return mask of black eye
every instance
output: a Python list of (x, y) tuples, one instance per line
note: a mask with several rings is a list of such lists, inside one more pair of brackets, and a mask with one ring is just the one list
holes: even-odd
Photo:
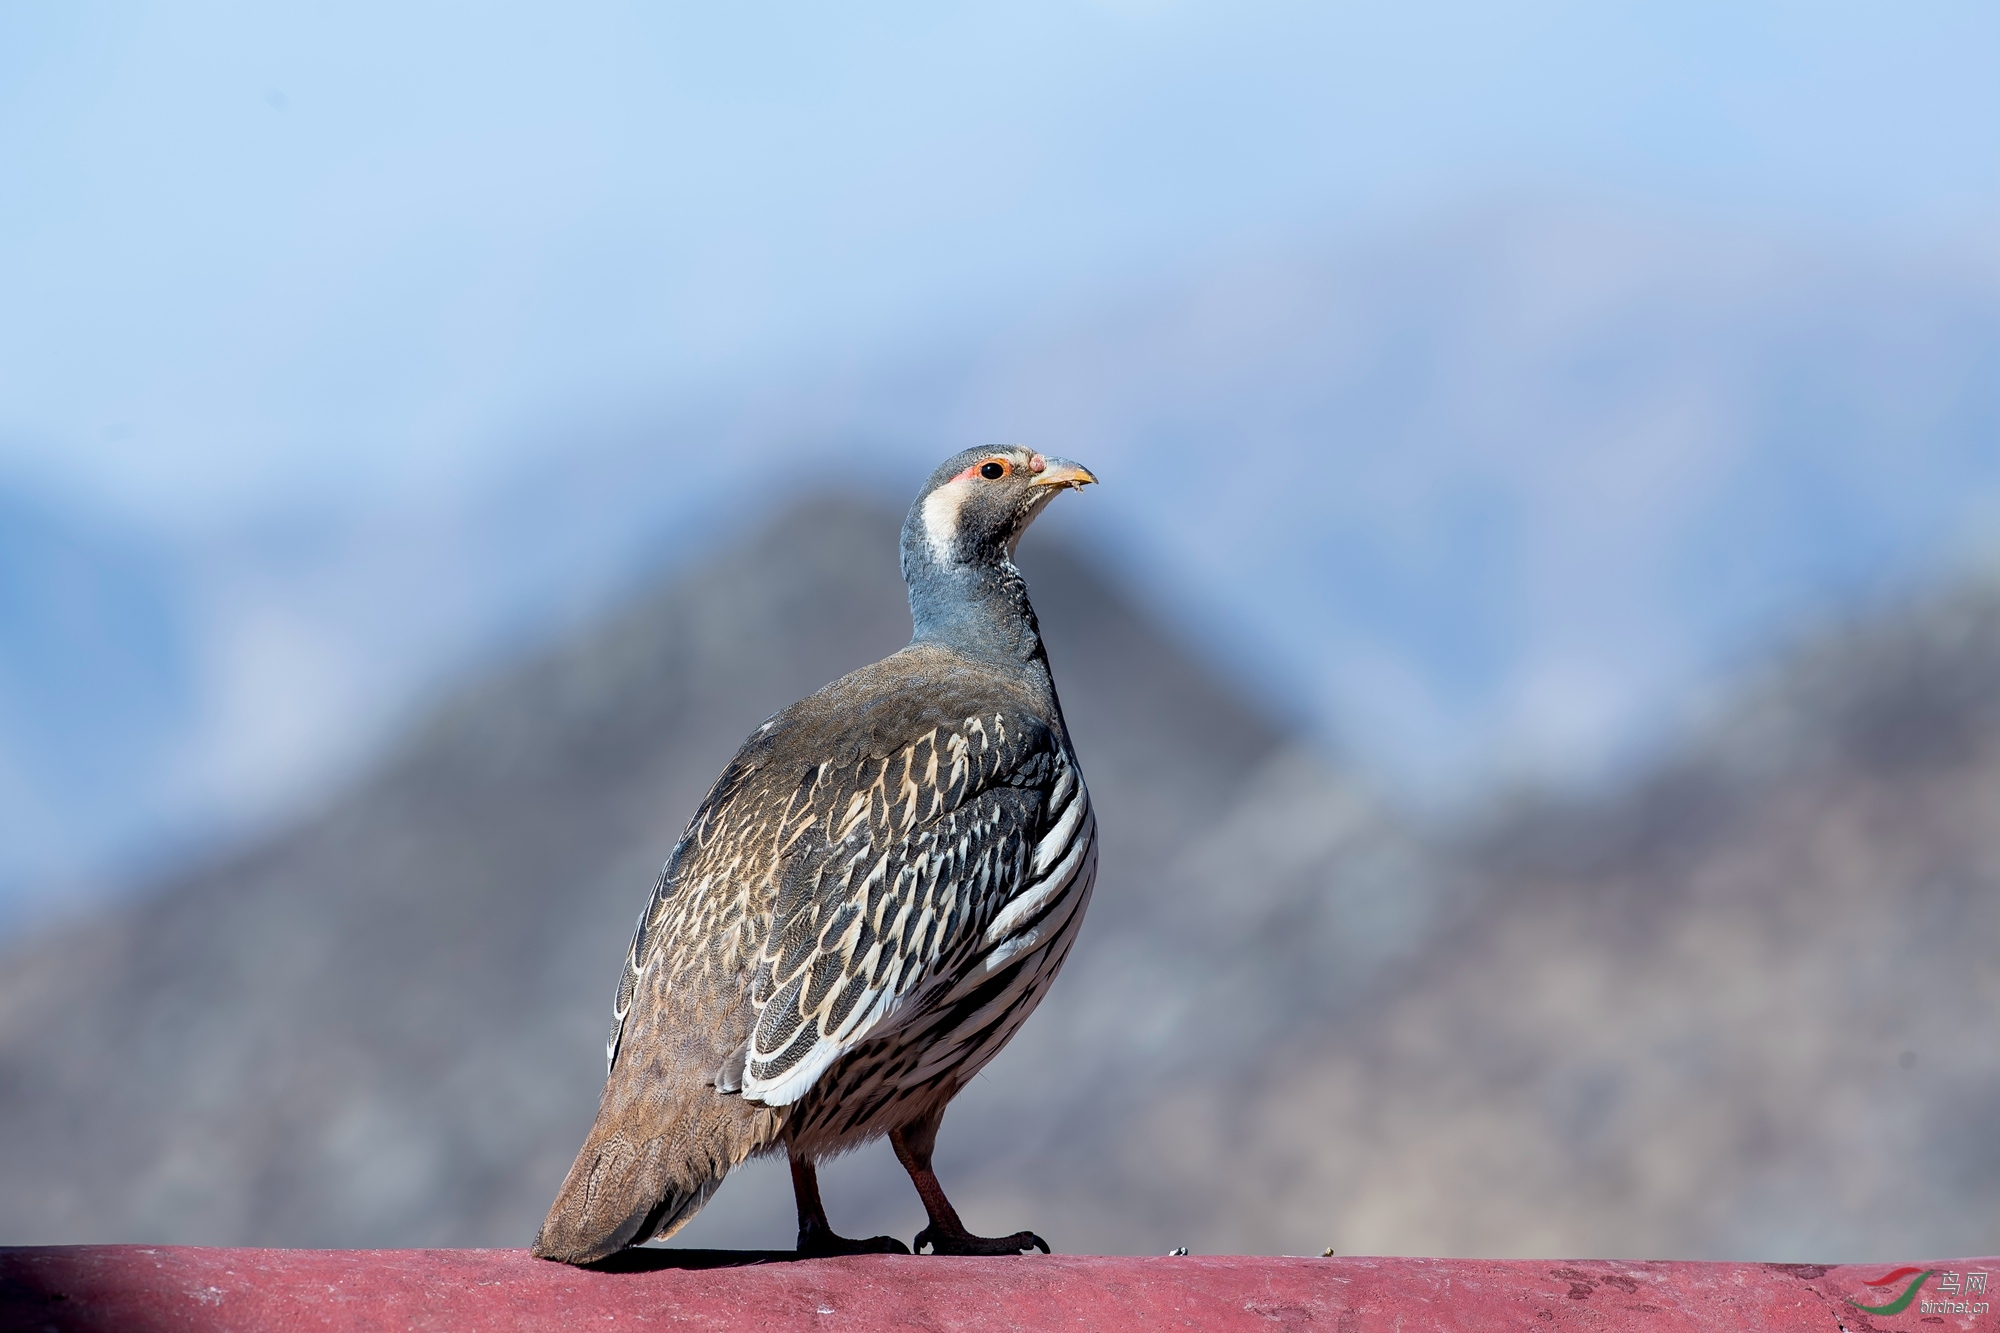
[(990, 480), (998, 479), (1004, 475), (1006, 469), (999, 461), (988, 461), (981, 466), (979, 475)]

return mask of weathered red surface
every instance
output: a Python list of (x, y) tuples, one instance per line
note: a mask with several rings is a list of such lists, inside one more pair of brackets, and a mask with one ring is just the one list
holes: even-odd
[[(1926, 1315), (1915, 1301), (1897, 1316), (1866, 1315), (1848, 1302), (1885, 1305), (1908, 1284), (1867, 1287), (1897, 1264), (1861, 1268), (1729, 1263), (1214, 1257), (1120, 1258), (1057, 1256), (986, 1259), (887, 1256), (805, 1261), (701, 1251), (645, 1251), (629, 1257), (621, 1271), (584, 1271), (535, 1260), (518, 1250), (324, 1251), (107, 1246), (0, 1249), (0, 1329), (78, 1330), (506, 1330), (548, 1327), (730, 1329), (1410, 1329), (1883, 1330), (2000, 1329), (1994, 1314)], [(1937, 1263), (1936, 1268), (2000, 1274), (2000, 1259)]]

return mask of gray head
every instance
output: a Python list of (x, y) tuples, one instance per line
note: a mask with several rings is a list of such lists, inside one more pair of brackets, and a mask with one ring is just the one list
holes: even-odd
[(1083, 466), (1017, 445), (971, 449), (953, 456), (934, 471), (909, 511), (902, 533), (901, 558), (918, 639), (949, 639), (971, 648), (1014, 637), (1010, 627), (998, 621), (1026, 616), (1029, 638), (1035, 637), (1024, 586), (1011, 560), (1022, 533), (1059, 492), (1097, 481)]

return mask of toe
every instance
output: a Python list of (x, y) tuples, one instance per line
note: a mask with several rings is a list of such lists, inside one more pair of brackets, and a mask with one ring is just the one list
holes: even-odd
[(809, 1238), (803, 1238), (796, 1252), (802, 1257), (834, 1257), (867, 1254), (910, 1254), (910, 1249), (894, 1237), (879, 1236), (863, 1240), (851, 1239), (822, 1231)]
[(1005, 1237), (984, 1237), (967, 1234), (945, 1234), (932, 1227), (928, 1227), (914, 1238), (913, 1250), (920, 1253), (927, 1247), (935, 1255), (974, 1256), (991, 1256), (1014, 1255), (1034, 1250), (1051, 1253), (1048, 1243), (1034, 1233), (1025, 1230)]

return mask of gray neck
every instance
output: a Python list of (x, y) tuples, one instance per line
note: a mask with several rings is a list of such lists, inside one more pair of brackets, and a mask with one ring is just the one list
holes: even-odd
[(1046, 675), (1046, 657), (1024, 578), (1005, 553), (988, 553), (988, 559), (941, 562), (920, 527), (905, 529), (902, 545), (902, 568), (908, 586), (913, 625), (913, 644), (937, 644), (988, 661), (1015, 664), (1039, 664)]

